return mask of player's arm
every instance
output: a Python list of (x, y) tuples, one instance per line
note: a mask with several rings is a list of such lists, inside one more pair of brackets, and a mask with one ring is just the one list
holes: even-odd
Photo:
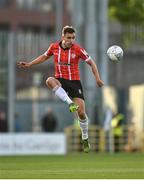
[(18, 67), (27, 68), (28, 68), (34, 65), (42, 63), (48, 59), (51, 58), (49, 57), (53, 55), (53, 44), (51, 44), (48, 49), (45, 53), (39, 56), (35, 59), (30, 62), (22, 61), (18, 62), (17, 65)]
[(95, 77), (96, 81), (98, 86), (100, 87), (104, 85), (104, 83), (100, 78), (97, 66), (95, 62), (94, 63), (94, 59), (93, 61), (92, 59), (85, 50), (86, 49), (80, 48), (79, 51), (80, 49), (79, 53), (80, 51), (80, 58), (86, 61), (87, 63), (88, 64), (89, 64)]
[(19, 61), (17, 64), (18, 67), (25, 68), (29, 68), (34, 65), (42, 63), (47, 60), (50, 56), (45, 56), (47, 55), (43, 54), (39, 56), (35, 59), (30, 62), (23, 61)]
[(94, 60), (91, 59), (87, 61), (87, 64), (89, 64), (95, 77), (96, 81), (98, 86), (101, 87), (105, 84), (104, 83), (100, 78), (99, 72), (96, 64), (94, 61)]

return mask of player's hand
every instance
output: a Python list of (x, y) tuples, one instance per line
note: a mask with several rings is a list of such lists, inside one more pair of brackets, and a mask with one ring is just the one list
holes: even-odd
[(97, 80), (97, 84), (100, 88), (101, 87), (104, 85), (104, 82), (100, 79)]
[(31, 67), (31, 63), (24, 61), (19, 61), (18, 63), (17, 61), (17, 66), (20, 68), (27, 68)]

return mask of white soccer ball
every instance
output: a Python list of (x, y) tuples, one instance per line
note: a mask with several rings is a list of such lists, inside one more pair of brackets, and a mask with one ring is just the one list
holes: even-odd
[(122, 59), (123, 55), (123, 50), (120, 46), (114, 45), (110, 47), (109, 47), (107, 51), (107, 54), (109, 58), (112, 62), (118, 62)]

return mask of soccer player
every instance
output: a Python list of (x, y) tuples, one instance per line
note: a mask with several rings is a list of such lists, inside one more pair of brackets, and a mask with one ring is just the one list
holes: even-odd
[(29, 62), (21, 61), (17, 63), (18, 67), (27, 68), (31, 67), (34, 65), (39, 64), (49, 59), (52, 55), (54, 56), (55, 76), (56, 77), (48, 77), (46, 81), (46, 84), (55, 94), (57, 96), (63, 101), (67, 103), (69, 107), (70, 112), (77, 112), (79, 118), (79, 122), (82, 134), (82, 138), (83, 148), (84, 152), (89, 152), (90, 150), (90, 145), (88, 139), (88, 118), (85, 111), (85, 103), (84, 99), (82, 86), (80, 80), (80, 78), (79, 67), (78, 67), (80, 59), (84, 60), (91, 68), (91, 69), (96, 80), (96, 82), (99, 87), (103, 86), (103, 82), (100, 78), (98, 70), (96, 65), (94, 61), (88, 54), (85, 50), (85, 49), (79, 46), (78, 44), (74, 43), (75, 39), (75, 33), (76, 35), (75, 29), (71, 26), (64, 26), (62, 32), (62, 37), (61, 41), (52, 43), (49, 47), (46, 52), (35, 59), (33, 61)]

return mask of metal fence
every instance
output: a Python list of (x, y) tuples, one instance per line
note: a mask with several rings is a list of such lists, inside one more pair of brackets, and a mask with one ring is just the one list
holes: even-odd
[[(115, 137), (115, 135), (113, 133), (112, 129), (109, 131), (105, 131), (104, 129), (94, 125), (90, 125), (89, 128), (89, 139), (91, 146), (91, 152), (107, 152), (111, 153), (118, 152), (131, 152), (140, 151), (144, 152), (144, 134), (141, 134), (140, 142), (140, 146), (137, 146), (137, 142), (135, 140), (136, 138), (134, 130), (127, 126), (123, 126), (123, 134), (119, 137)], [(81, 134), (80, 127), (78, 126), (70, 126), (66, 128), (65, 127), (65, 131), (67, 139), (67, 152), (79, 152), (83, 151), (82, 147), (81, 138)]]

